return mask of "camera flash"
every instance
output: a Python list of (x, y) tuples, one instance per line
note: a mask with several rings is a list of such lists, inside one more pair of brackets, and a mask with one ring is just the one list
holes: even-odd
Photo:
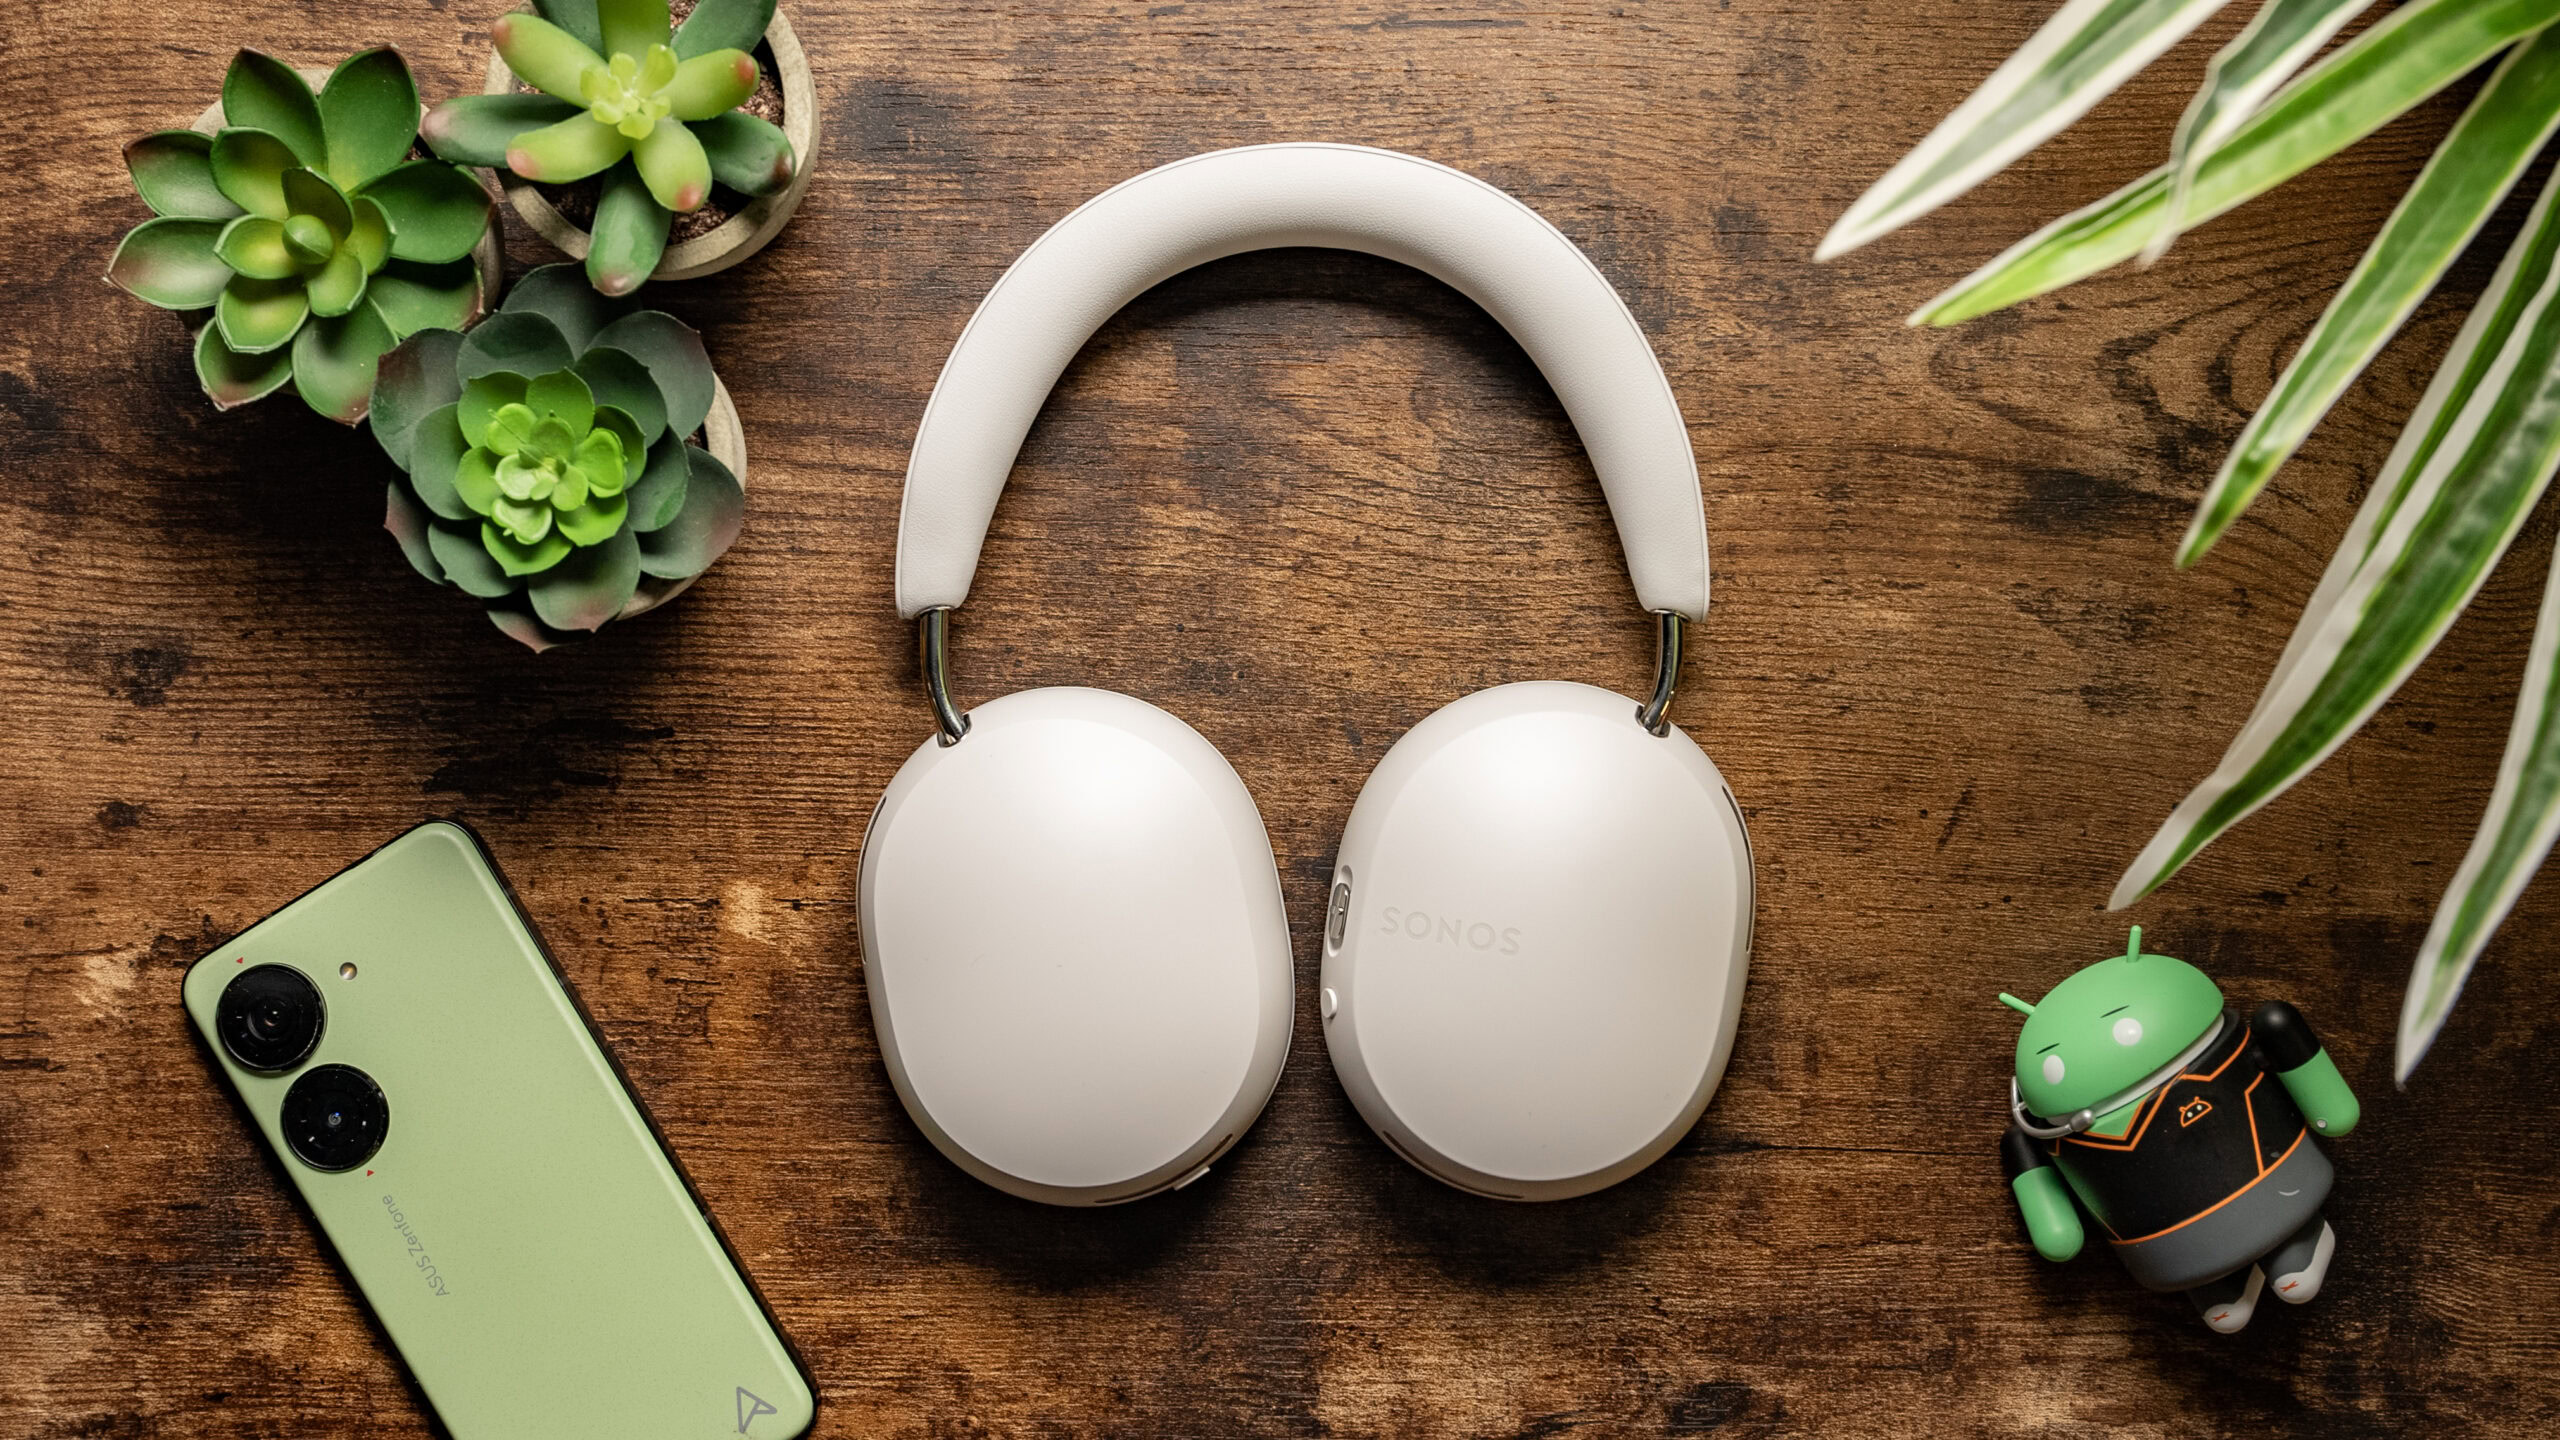
[(339, 973), (342, 978), (352, 980), (357, 974), (357, 966), (352, 962), (345, 962), (339, 968)]

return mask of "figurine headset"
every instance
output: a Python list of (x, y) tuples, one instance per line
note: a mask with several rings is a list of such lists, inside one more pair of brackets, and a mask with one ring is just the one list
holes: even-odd
[(1509, 1199), (1577, 1195), (1633, 1174), (1674, 1144), (1708, 1103), (1728, 1058), (1745, 976), (1753, 883), (1742, 819), (1714, 765), (1667, 719), (1688, 622), (1708, 607), (1706, 530), (1694, 461), (1678, 406), (1642, 332), (1598, 269), (1555, 228), (1499, 189), (1416, 157), (1351, 146), (1288, 143), (1205, 154), (1141, 175), (1084, 204), (1029, 247), (989, 293), (949, 357), (915, 437), (896, 560), (899, 613), (918, 624), (921, 665), (939, 730), (900, 769), (874, 813), (859, 869), (865, 972), (884, 1060), (907, 1111), (949, 1159), (994, 1186), (1053, 1204), (1106, 1204), (1189, 1184), (1254, 1121), (1277, 1082), (1292, 1030), (1292, 952), (1276, 867), (1259, 813), (1235, 771), (1190, 725), (1134, 697), (1070, 686), (1011, 694), (963, 712), (949, 692), (947, 641), (1016, 452), (1057, 377), (1096, 328), (1150, 285), (1215, 258), (1284, 245), (1362, 250), (1422, 269), (1468, 295), (1508, 328), (1555, 390), (1584, 442), (1617, 524), (1637, 601), (1655, 616), (1659, 662), (1648, 702), (1561, 681), (1496, 685), (1431, 714), (1388, 751), (1352, 810), (1325, 909), (1321, 1011), (1335, 1068), (1364, 1117), (1406, 1159), (1447, 1183)]
[(2077, 1255), (2085, 1237), (2074, 1199), (2094, 1217), (2133, 1278), (2155, 1291), (2186, 1291), (2213, 1330), (2231, 1334), (2247, 1326), (2264, 1288), (2297, 1305), (2317, 1296), (2333, 1253), (2335, 1234), (2320, 1214), (2334, 1171), (2312, 1135), (2342, 1136), (2358, 1123), (2358, 1101), (2298, 1010), (2280, 1000), (2265, 1003), (2243, 1024), (2211, 979), (2185, 961), (2141, 951), (2141, 929), (2135, 926), (2125, 954), (2083, 967), (2034, 1005), (2003, 992), (1999, 1000), (2028, 1016), (2018, 1041), (2003, 1159), (2036, 1250), (2057, 1263)]

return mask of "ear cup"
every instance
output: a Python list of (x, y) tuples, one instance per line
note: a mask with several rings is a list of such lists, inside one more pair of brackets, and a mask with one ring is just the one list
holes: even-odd
[(1600, 1189), (1640, 1171), (1686, 1134), (1712, 1096), (1729, 1057), (1746, 975), (1754, 895), (1748, 839), (1721, 774), (1683, 732), (1654, 736), (1636, 721), (1634, 701), (1587, 685), (1534, 681), (1478, 691), (1429, 716), (1391, 748), (1361, 792), (1346, 828), (1327, 917), (1322, 1000), (1326, 1041), (1339, 1078), (1365, 1119), (1403, 1157), (1448, 1184), (1505, 1199), (1556, 1199)]
[(1052, 688), (1013, 694), (975, 708), (964, 740), (920, 746), (888, 787), (865, 838), (859, 877), (865, 976), (884, 1061), (909, 1114), (949, 1159), (984, 1181), (1027, 1198), (1063, 1204), (1107, 1204), (1187, 1183), (1252, 1123), (1278, 1082), (1293, 1011), (1290, 943), (1273, 855), (1257, 810), (1236, 773), (1198, 733), (1168, 713), (1128, 696), (1085, 688)]

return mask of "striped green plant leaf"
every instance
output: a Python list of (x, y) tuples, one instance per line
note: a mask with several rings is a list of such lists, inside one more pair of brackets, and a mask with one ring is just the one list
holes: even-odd
[(1816, 260), (1827, 260), (1892, 231), (1972, 188), (2080, 117), (2150, 61), (2220, 9), (2227, 0), (2070, 0), (2006, 61), (1974, 93), (1845, 212), (1817, 247)]
[(2342, 27), (2370, 6), (2372, 0), (2265, 0), (2246, 28), (2211, 59), (2203, 84), (2182, 117), (2172, 139), (2170, 200), (2142, 256), (2145, 266), (2157, 261), (2178, 235), (2197, 164), (2220, 144)]
[(2558, 178), (2544, 192), (2438, 370), (2335, 556), (2253, 713), (2213, 774), (2183, 800), (2121, 880), (2109, 903), (2118, 909), (2157, 888), (2206, 844), (2322, 762), (2378, 708), (2435, 645), (2505, 551), (2560, 461), (2560, 274), (2560, 215), (2554, 215)]
[(2560, 664), (2560, 555), (2552, 565), (2506, 751), (2491, 802), (2468, 853), (2440, 905), (2413, 968), (2400, 1023), (2395, 1064), (2397, 1080), (2404, 1082), (2434, 1041), (2488, 939), (2501, 924), (2560, 834)]
[[(2203, 223), (2319, 163), (2446, 86), (2518, 38), (2560, 18), (2560, 0), (2410, 0), (2291, 81), (2198, 164), (2188, 197), (2186, 229)], [(2171, 195), (2170, 170), (2166, 166), (2025, 238), (1915, 312), (1909, 324), (1955, 324), (2067, 284), (2138, 254), (2158, 229)]]
[(2477, 392), (2508, 344), (2543, 281), (2534, 266), (2550, 266), (2550, 255), (2534, 256), (2530, 243), (2552, 198), (2547, 193), (2538, 200), (2532, 219), (2508, 250), (2491, 285), (2474, 306), (2394, 446), (2309, 601), (2249, 719), (2255, 726), (2316, 653), (2325, 627), (2347, 597), (2446, 438), (2462, 416), (2465, 401)]
[(2513, 50), (2440, 145), (2232, 447), (2202, 501), (2176, 556), (2180, 567), (2193, 565), (2243, 511), (2395, 333), (2491, 215), (2560, 122), (2560, 28), (2547, 28)]

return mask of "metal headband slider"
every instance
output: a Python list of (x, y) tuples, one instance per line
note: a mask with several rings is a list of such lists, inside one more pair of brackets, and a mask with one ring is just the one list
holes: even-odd
[(956, 744), (967, 734), (970, 727), (969, 717), (957, 708), (950, 695), (949, 676), (949, 607), (936, 607), (922, 612), (917, 621), (919, 666), (936, 720), (939, 744), (946, 746)]
[(1646, 730), (1657, 736), (1666, 736), (1671, 728), (1667, 713), (1675, 694), (1683, 652), (1683, 617), (1674, 611), (1654, 611), (1657, 622), (1657, 652), (1654, 687), (1651, 699), (1637, 709), (1637, 717)]

